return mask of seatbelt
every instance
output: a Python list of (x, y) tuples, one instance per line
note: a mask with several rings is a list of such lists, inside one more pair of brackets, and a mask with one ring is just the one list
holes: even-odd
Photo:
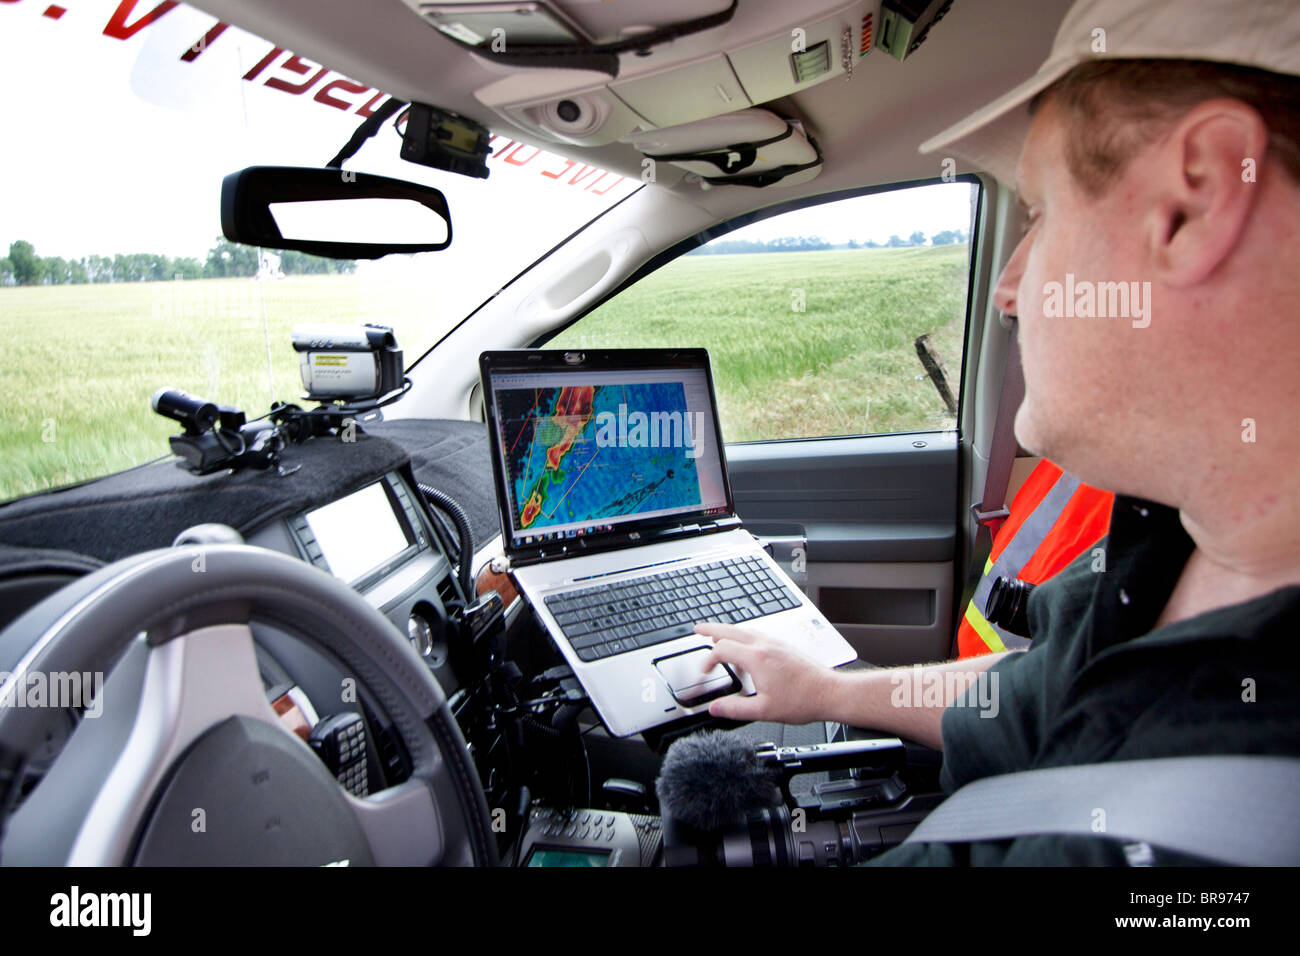
[(1017, 333), (1013, 332), (1009, 342), (999, 401), (989, 453), (989, 461), (982, 502), (972, 507), (972, 512), (981, 526), (988, 526), (991, 537), (995, 535), (1009, 514), (1006, 497), (1012, 469), (1018, 446), (1014, 432), (1014, 420), (1024, 395), (1024, 385)]
[(1265, 755), (1210, 755), (1108, 762), (1032, 770), (984, 778), (961, 787), (918, 824), (905, 843), (967, 843), (1045, 834), (1101, 837), (1137, 842), (1226, 864), (1294, 866), (1300, 864), (1300, 814), (1296, 814), (1296, 796), (1300, 791), (1300, 759)]
[[(1015, 417), (1024, 395), (1024, 383), (1016, 329), (1010, 337), (989, 453), (989, 460), (982, 501), (970, 508), (977, 522), (976, 537), (972, 550), (971, 564), (958, 608), (959, 615), (964, 613), (983, 576), (984, 567), (992, 549), (993, 538), (1010, 513), (1006, 497), (1012, 468), (1018, 447), (1014, 432)], [(958, 628), (954, 628), (951, 656), (958, 657), (957, 636)]]

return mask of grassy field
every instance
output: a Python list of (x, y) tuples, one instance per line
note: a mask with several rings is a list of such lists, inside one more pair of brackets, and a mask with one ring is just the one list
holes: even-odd
[[(395, 326), (409, 362), (434, 342), (447, 323), (430, 320), (430, 301), (401, 284), (382, 287), (354, 276), (298, 276), (262, 283), (247, 279), (16, 288), (0, 288), (0, 324), (10, 344), (0, 375), (6, 407), (0, 417), (0, 499), (109, 473), (169, 453), (167, 438), (181, 427), (151, 412), (150, 397), (162, 385), (180, 388), (213, 401), (240, 406), (252, 417), (268, 412), (272, 399), (297, 402), (302, 391), (296, 356), (290, 347), (289, 328), (298, 323), (375, 321)], [(267, 338), (274, 387), (269, 384)], [(263, 290), (267, 332), (263, 330)]]
[(913, 341), (928, 332), (946, 370), (953, 393), (958, 394), (967, 280), (967, 245), (901, 249), (686, 256), (658, 271), (561, 334), (547, 345), (567, 348), (693, 346), (709, 349), (719, 396), (724, 437), (732, 441), (921, 430), (956, 426), (917, 358)]
[[(148, 408), (152, 393), (165, 384), (262, 415), (274, 398), (294, 402), (302, 392), (288, 330), (302, 321), (378, 321), (393, 325), (410, 361), (436, 340), (447, 324), (430, 318), (429, 300), (406, 287), (379, 287), (350, 276), (310, 276), (266, 282), (231, 280), (0, 289), (0, 319), (10, 351), (0, 372), (6, 408), (0, 416), (0, 499), (109, 473), (168, 453), (166, 437), (180, 429)], [(711, 351), (727, 440), (911, 430), (952, 425), (916, 357), (912, 340), (932, 332), (956, 390), (966, 283), (966, 245), (931, 248), (686, 257), (661, 270), (553, 340), (553, 347), (638, 346), (705, 346)], [(263, 331), (263, 290), (274, 387), (268, 383), (267, 336)], [(801, 292), (805, 311), (791, 308)]]

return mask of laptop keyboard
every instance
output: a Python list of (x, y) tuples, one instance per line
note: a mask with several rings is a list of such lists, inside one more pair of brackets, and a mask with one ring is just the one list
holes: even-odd
[(590, 662), (690, 635), (696, 623), (711, 621), (735, 624), (799, 606), (801, 601), (758, 557), (740, 557), (547, 596), (545, 603), (582, 661)]

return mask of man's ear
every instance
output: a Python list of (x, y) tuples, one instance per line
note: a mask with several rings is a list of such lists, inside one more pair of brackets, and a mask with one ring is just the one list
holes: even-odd
[(1246, 169), (1262, 172), (1268, 140), (1268, 129), (1256, 110), (1235, 99), (1219, 98), (1200, 103), (1179, 120), (1161, 141), (1150, 174), (1155, 178), (1157, 201), (1148, 216), (1151, 259), (1163, 282), (1175, 287), (1195, 285), (1209, 277), (1237, 246), (1251, 216), (1260, 187)]

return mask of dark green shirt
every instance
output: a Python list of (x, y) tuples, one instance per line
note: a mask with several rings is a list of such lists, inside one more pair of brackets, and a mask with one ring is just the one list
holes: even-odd
[[(989, 670), (998, 672), (998, 713), (984, 718), (975, 706), (949, 706), (942, 720), (944, 759), (941, 781), (947, 792), (987, 775), (1063, 765), (1200, 754), (1300, 754), (1300, 586), (1285, 587), (1258, 598), (1153, 629), (1194, 546), (1173, 508), (1117, 495), (1108, 536), (1102, 542), (1105, 570), (1091, 550), (1032, 592), (1028, 609), (1033, 644), (1027, 652), (1009, 655)], [(871, 861), (883, 865), (963, 865), (1124, 864), (1131, 863), (1198, 864), (1206, 861), (1139, 845), (1128, 849), (1116, 838), (1042, 835), (974, 844), (907, 844)]]

